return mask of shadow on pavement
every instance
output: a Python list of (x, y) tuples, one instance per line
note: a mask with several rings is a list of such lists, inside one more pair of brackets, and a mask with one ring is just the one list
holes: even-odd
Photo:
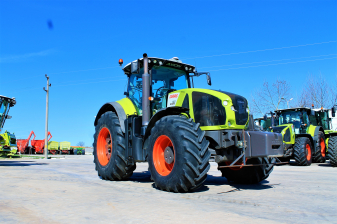
[(46, 163), (38, 163), (34, 161), (0, 161), (0, 166), (25, 166), (40, 165), (49, 165)]
[(234, 189), (224, 192), (219, 192), (218, 194), (229, 193), (236, 192), (234, 191), (251, 190), (263, 190), (272, 188), (276, 185), (280, 185), (278, 184), (267, 184), (270, 182), (266, 180), (264, 180), (257, 184), (246, 184), (248, 185), (242, 184), (237, 184), (230, 182), (228, 182), (226, 178), (217, 176), (208, 175), (206, 180), (204, 183), (204, 187), (202, 187), (198, 189), (195, 191), (193, 192), (201, 192), (206, 191), (210, 188), (207, 187), (207, 185), (220, 186), (225, 185), (229, 185), (234, 188)]
[(147, 183), (154, 182), (151, 179), (151, 175), (149, 171), (145, 171), (141, 172), (134, 172), (132, 176), (128, 179), (131, 181), (133, 181), (143, 183)]
[(318, 164), (318, 166), (327, 167), (331, 167), (333, 166), (329, 163), (321, 163), (323, 164)]

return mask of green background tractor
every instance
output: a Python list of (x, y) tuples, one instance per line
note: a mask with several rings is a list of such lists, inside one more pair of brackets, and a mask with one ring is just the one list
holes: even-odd
[(217, 155), (215, 159), (218, 164), (218, 168), (229, 181), (248, 184), (257, 183), (267, 178), (272, 171), (273, 165), (270, 156), (278, 157), (283, 155), (282, 135), (257, 131), (247, 131), (250, 127), (248, 102), (244, 97), (224, 91), (193, 88), (193, 78), (206, 74), (207, 82), (211, 86), (211, 81), (209, 73), (198, 73), (194, 66), (182, 63), (178, 58), (167, 59), (155, 58), (148, 58), (145, 53), (142, 58), (128, 64), (122, 69), (128, 78), (128, 90), (124, 93), (127, 97), (118, 101), (104, 104), (98, 112), (94, 123), (95, 129), (93, 148), (95, 168), (102, 179), (115, 180), (127, 180), (133, 173), (137, 162), (148, 162), (152, 180), (158, 189), (175, 192), (185, 192), (196, 189), (201, 186), (206, 179), (207, 173), (210, 168), (209, 159), (211, 155), (209, 148), (215, 149)]
[[(17, 147), (16, 138), (14, 134), (7, 131), (6, 131), (0, 135), (0, 156), (6, 155), (8, 156), (12, 156), (16, 154), (17, 152)], [(8, 115), (10, 108), (14, 106), (16, 102), (15, 98), (11, 98), (3, 96), (0, 95), (0, 134), (4, 125), (6, 120), (11, 118), (12, 117)]]
[(315, 123), (315, 112), (308, 108), (302, 107), (304, 108), (293, 108), (289, 109), (277, 110), (275, 112), (277, 116), (277, 120), (278, 126), (271, 127), (274, 133), (281, 133), (283, 137), (284, 147), (284, 157), (289, 160), (291, 158), (295, 159), (297, 164), (303, 166), (309, 166), (313, 162), (325, 162), (325, 153), (326, 149), (325, 142), (325, 137), (323, 128)]
[(335, 106), (331, 109), (323, 109), (325, 108), (317, 109), (313, 109), (315, 112), (315, 118), (317, 119), (312, 119), (312, 123), (321, 126), (324, 130), (325, 139), (326, 151), (327, 156), (330, 160), (330, 164), (335, 167), (337, 166), (337, 132), (334, 128), (333, 125), (333, 121), (336, 117), (336, 106)]

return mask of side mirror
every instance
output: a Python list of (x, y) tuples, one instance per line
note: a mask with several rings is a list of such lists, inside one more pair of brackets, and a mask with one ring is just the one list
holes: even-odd
[(139, 74), (139, 61), (137, 60), (138, 61), (131, 62), (131, 73), (134, 74)]
[(6, 119), (11, 119), (12, 117), (13, 116), (7, 115), (6, 114)]
[(267, 115), (265, 114), (263, 118), (265, 122), (266, 120), (267, 122)]
[(124, 92), (125, 97), (126, 96), (129, 96), (129, 93), (128, 92)]
[(206, 74), (207, 82), (207, 84), (211, 86), (211, 78), (209, 74)]
[(335, 106), (331, 108), (332, 113), (332, 117), (335, 117), (336, 115), (336, 111)]

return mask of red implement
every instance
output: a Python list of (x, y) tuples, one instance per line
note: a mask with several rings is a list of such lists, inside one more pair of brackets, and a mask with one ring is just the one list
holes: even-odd
[[(31, 145), (35, 152), (36, 153), (41, 154), (45, 153), (44, 152), (45, 139), (41, 140), (31, 140)], [(48, 140), (49, 141), (52, 137), (53, 136), (49, 133), (51, 132), (48, 132), (48, 136), (50, 136)]]
[(28, 147), (31, 136), (34, 135), (34, 138), (32, 140), (33, 142), (36, 136), (34, 132), (32, 131), (31, 130), (29, 137), (26, 139), (17, 139), (17, 143), (18, 151), (22, 154), (28, 153)]

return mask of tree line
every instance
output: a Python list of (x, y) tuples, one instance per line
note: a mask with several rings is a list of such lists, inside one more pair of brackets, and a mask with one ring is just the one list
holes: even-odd
[(290, 82), (286, 80), (278, 79), (272, 83), (265, 81), (263, 82), (262, 86), (252, 92), (250, 102), (250, 109), (254, 116), (255, 117), (260, 117), (269, 112), (281, 109), (299, 107), (307, 107), (311, 108), (312, 104), (316, 108), (330, 108), (337, 104), (337, 76), (327, 81), (324, 76), (321, 74), (318, 76), (309, 75), (306, 80), (303, 81), (303, 84), (295, 86), (302, 86), (300, 94), (294, 92)]

